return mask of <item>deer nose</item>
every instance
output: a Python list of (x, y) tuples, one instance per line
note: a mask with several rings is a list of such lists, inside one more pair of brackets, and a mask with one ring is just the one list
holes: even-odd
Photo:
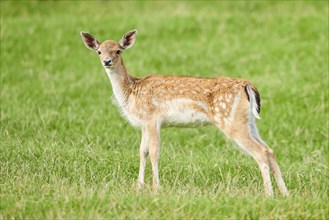
[(111, 66), (112, 64), (112, 60), (105, 60), (104, 62), (103, 60), (104, 66)]

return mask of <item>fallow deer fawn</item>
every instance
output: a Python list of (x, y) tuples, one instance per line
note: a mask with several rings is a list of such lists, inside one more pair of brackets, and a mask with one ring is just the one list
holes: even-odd
[(142, 134), (140, 149), (140, 164), (138, 180), (139, 189), (143, 187), (146, 159), (149, 153), (152, 166), (153, 176), (153, 187), (156, 192), (159, 187), (158, 162), (160, 143), (160, 127), (168, 126), (213, 123), (228, 137), (234, 140), (239, 146), (256, 160), (262, 174), (266, 195), (273, 195), (272, 185), (270, 177), (270, 170), (272, 171), (281, 193), (287, 195), (288, 191), (273, 152), (261, 138), (256, 127), (255, 118), (259, 119), (260, 105), (260, 97), (256, 87), (246, 80), (223, 77), (213, 78), (204, 78), (181, 76), (172, 76), (150, 75), (140, 78), (134, 77), (127, 72), (120, 53), (133, 46), (137, 33), (136, 29), (125, 34), (119, 42), (108, 40), (101, 43), (89, 33), (81, 32), (81, 36), (86, 47), (97, 52), (111, 82), (114, 95), (124, 117), (133, 125), (141, 128)]

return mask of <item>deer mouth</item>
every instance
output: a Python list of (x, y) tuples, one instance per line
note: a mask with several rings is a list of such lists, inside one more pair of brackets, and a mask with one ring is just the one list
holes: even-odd
[(113, 68), (113, 65), (111, 64), (107, 64), (109, 65), (102, 65), (106, 68)]

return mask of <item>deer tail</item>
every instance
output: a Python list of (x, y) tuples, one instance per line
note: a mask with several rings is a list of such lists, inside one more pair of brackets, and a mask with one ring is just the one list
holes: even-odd
[(259, 93), (256, 88), (251, 85), (246, 85), (245, 89), (248, 97), (248, 99), (250, 103), (251, 111), (255, 117), (255, 118), (260, 119), (261, 119), (259, 115), (261, 107), (261, 102)]

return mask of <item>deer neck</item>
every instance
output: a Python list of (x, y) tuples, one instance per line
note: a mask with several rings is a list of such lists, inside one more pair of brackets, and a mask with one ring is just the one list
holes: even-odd
[(112, 69), (105, 68), (107, 69), (105, 69), (110, 80), (112, 85), (113, 93), (118, 104), (122, 107), (123, 107), (127, 104), (128, 98), (129, 95), (131, 91), (131, 87), (130, 85), (133, 81), (133, 77), (129, 75), (127, 71), (123, 62), (122, 58), (121, 57), (117, 65)]

